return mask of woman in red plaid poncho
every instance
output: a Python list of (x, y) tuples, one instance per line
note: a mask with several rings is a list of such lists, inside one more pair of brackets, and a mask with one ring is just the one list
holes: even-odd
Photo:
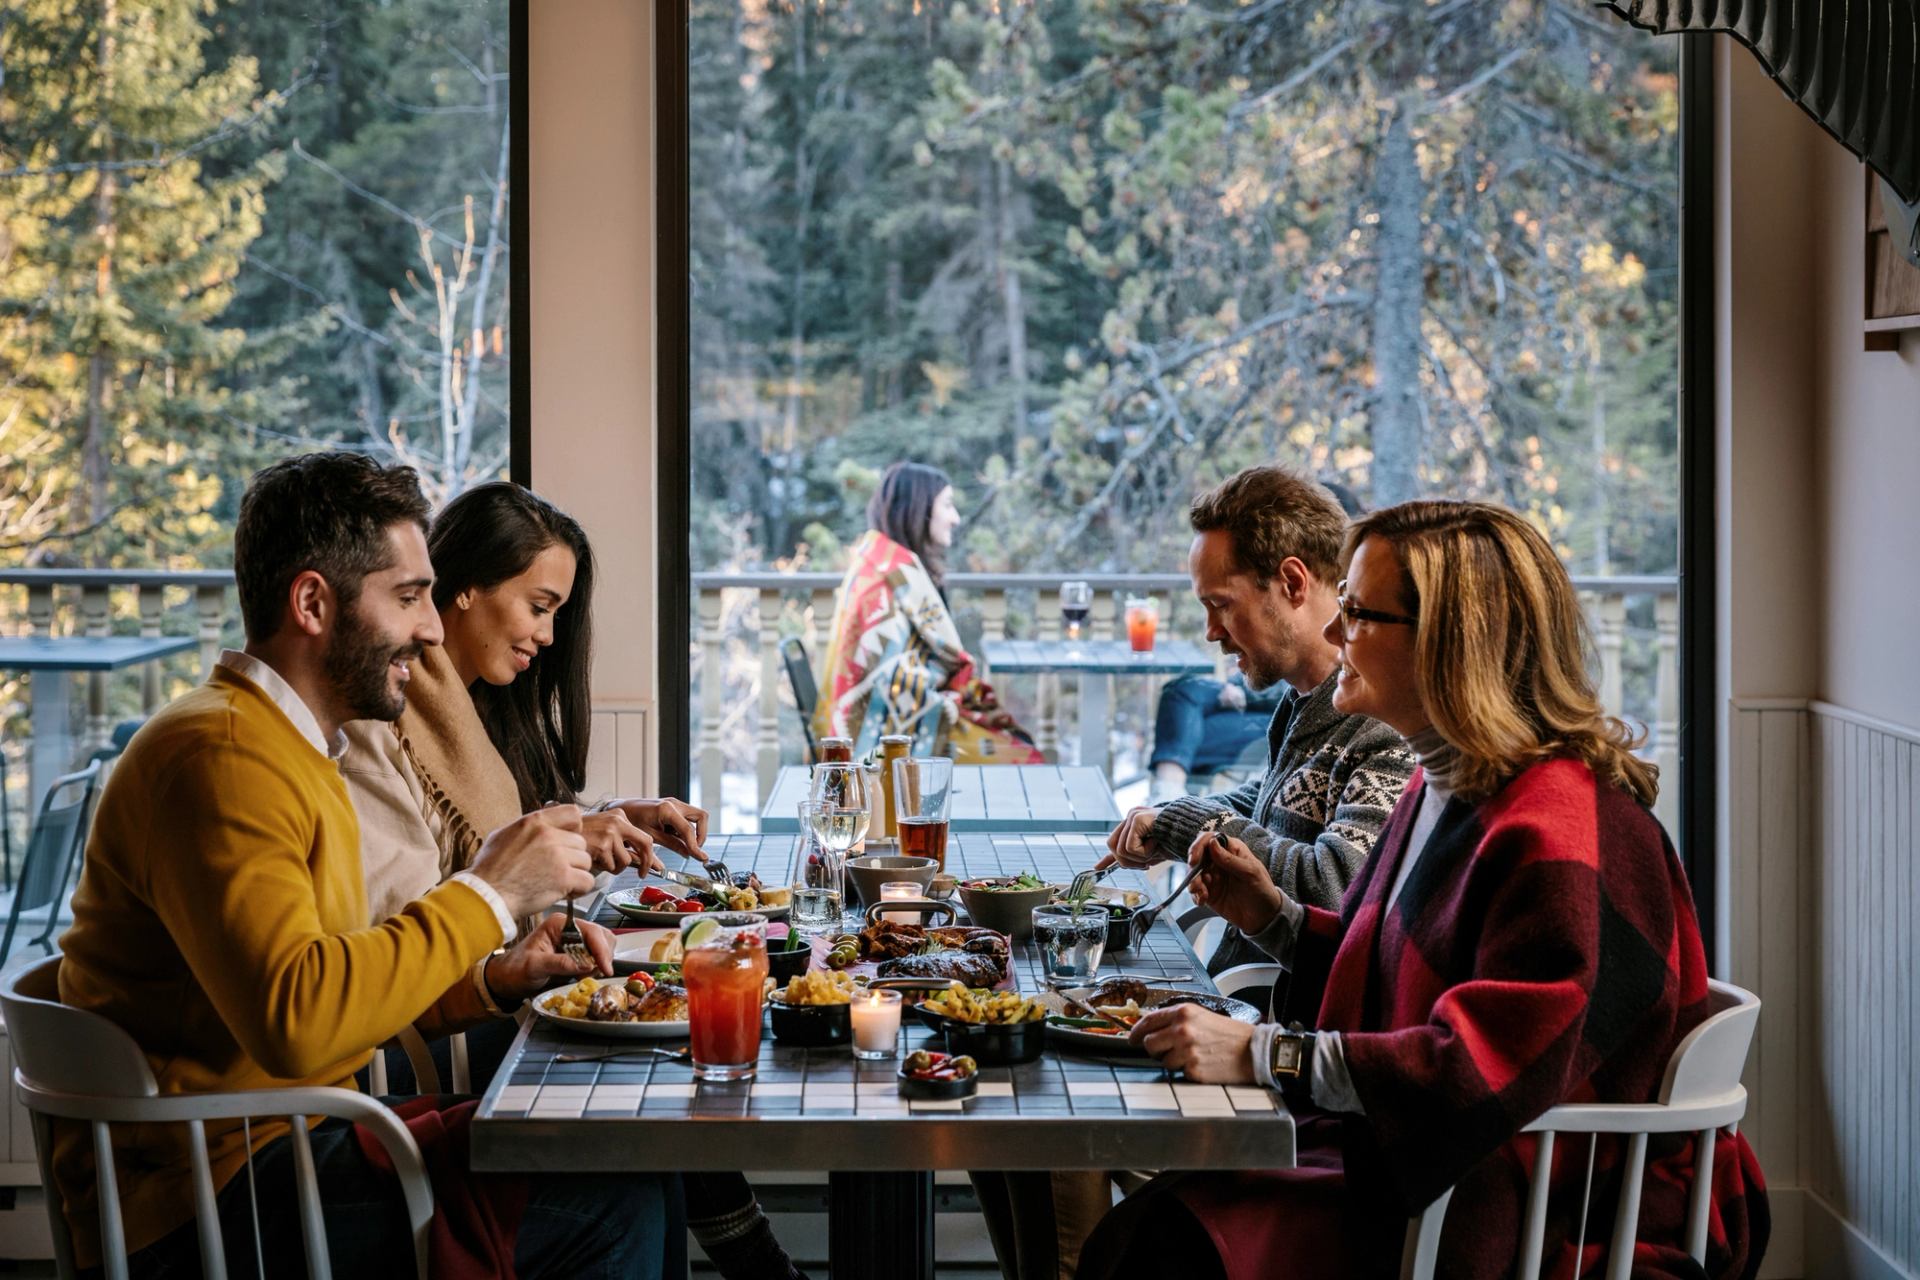
[[(1674, 1046), (1707, 1014), (1707, 967), (1687, 881), (1670, 844), (1649, 811), (1657, 781), (1628, 728), (1602, 711), (1583, 663), (1583, 623), (1572, 583), (1545, 538), (1514, 513), (1479, 503), (1415, 502), (1381, 511), (1353, 526), (1346, 543), (1347, 579), (1326, 637), (1343, 649), (1336, 708), (1381, 719), (1405, 735), (1421, 762), (1338, 915), (1291, 902), (1239, 842), (1195, 841), (1196, 893), (1289, 969), (1280, 1017), (1316, 1028), (1304, 1044), (1272, 1023), (1254, 1029), (1188, 1005), (1148, 1016), (1133, 1037), (1192, 1080), (1281, 1087), (1299, 1120), (1297, 1167), (1279, 1172), (1162, 1175), (1103, 1219), (1081, 1260), (1081, 1278), (1176, 1274), (1231, 1277), (1397, 1275), (1408, 1216), (1454, 1185), (1442, 1243), (1441, 1275), (1489, 1280), (1512, 1273), (1535, 1141), (1520, 1128), (1557, 1103), (1652, 1101)], [(1723, 1134), (1715, 1148), (1706, 1275), (1755, 1274), (1769, 1231), (1764, 1185), (1746, 1140)], [(1680, 1241), (1693, 1140), (1682, 1136), (1651, 1144), (1633, 1273), (1638, 1277), (1701, 1277)], [(1577, 1234), (1585, 1142), (1556, 1150), (1543, 1274), (1565, 1278), (1599, 1269), (1606, 1227)], [(1589, 1224), (1611, 1222), (1623, 1144), (1600, 1140)]]

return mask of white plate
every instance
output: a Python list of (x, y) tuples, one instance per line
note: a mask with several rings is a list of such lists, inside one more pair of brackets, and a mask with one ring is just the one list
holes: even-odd
[[(1048, 1022), (1045, 1033), (1059, 1046), (1077, 1052), (1099, 1054), (1145, 1056), (1145, 1051), (1133, 1045), (1124, 1033), (1106, 1035), (1077, 1028), (1061, 1026)], [(1036, 997), (1047, 1007), (1049, 1014), (1064, 1013), (1066, 998), (1083, 999), (1093, 988), (1079, 987), (1060, 992), (1044, 991)], [(1227, 997), (1213, 996), (1230, 1007), (1230, 1016), (1240, 1021), (1256, 1025), (1261, 1019), (1260, 1011), (1250, 1004)], [(1198, 995), (1203, 993), (1171, 987), (1150, 989), (1148, 1001), (1142, 1004), (1145, 1009), (1157, 1007), (1154, 996), (1169, 998), (1182, 995)]]
[(613, 957), (617, 973), (637, 970), (652, 972), (666, 962), (652, 959), (653, 948), (660, 940), (678, 937), (679, 929), (651, 928), (615, 935)]
[[(613, 907), (621, 916), (637, 924), (678, 927), (680, 923), (697, 914), (718, 914), (718, 911), (702, 913), (687, 913), (659, 910), (641, 905), (638, 900), (640, 889), (621, 889), (606, 895), (605, 902)], [(790, 905), (754, 907), (753, 912), (771, 920), (785, 920), (789, 915)], [(661, 886), (671, 892), (678, 892), (682, 886)]]
[(540, 995), (532, 1003), (536, 1015), (566, 1032), (620, 1040), (642, 1040), (683, 1038), (689, 1035), (689, 1022), (684, 1020), (671, 1022), (603, 1022), (562, 1016), (549, 1010), (548, 1005), (561, 999), (569, 989), (561, 988)]

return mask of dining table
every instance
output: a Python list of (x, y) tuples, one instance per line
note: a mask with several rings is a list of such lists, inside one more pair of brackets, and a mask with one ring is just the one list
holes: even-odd
[(33, 743), (30, 759), (29, 812), (37, 813), (40, 800), (53, 779), (66, 772), (73, 762), (69, 720), (71, 707), (67, 678), (70, 673), (106, 673), (164, 658), (197, 647), (198, 641), (191, 637), (33, 635), (0, 637), (0, 670), (22, 671), (33, 675), (30, 720)]
[[(951, 831), (1108, 833), (1118, 825), (1121, 815), (1104, 773), (1098, 767), (1045, 765), (962, 765), (954, 767), (949, 821)], [(808, 798), (812, 769), (803, 765), (782, 767), (760, 815), (761, 832), (794, 833), (799, 832), (798, 804)]]
[(1108, 764), (1113, 678), (1125, 676), (1165, 677), (1194, 674), (1211, 675), (1217, 671), (1217, 657), (1210, 649), (1188, 640), (1162, 640), (1148, 650), (1135, 651), (1127, 640), (1008, 639), (985, 642), (981, 651), (988, 669), (995, 674), (1047, 674), (1077, 676), (1081, 765), (1105, 771)]
[[(1187, 1082), (1120, 1042), (1090, 1052), (1049, 1038), (1041, 1057), (1025, 1065), (980, 1067), (977, 1096), (959, 1101), (906, 1100), (897, 1092), (897, 1060), (857, 1061), (847, 1047), (791, 1048), (764, 1034), (753, 1080), (724, 1083), (698, 1081), (687, 1063), (647, 1052), (647, 1041), (608, 1041), (534, 1017), (523, 1026), (478, 1108), (470, 1134), (473, 1169), (535, 1174), (734, 1170), (828, 1174), (828, 1246), (833, 1280), (933, 1280), (936, 1170), (1273, 1169), (1291, 1167), (1295, 1154), (1294, 1120), (1277, 1093), (1258, 1087)], [(1093, 834), (969, 832), (950, 837), (948, 869), (963, 878), (1030, 871), (1060, 884), (1105, 852), (1104, 840)], [(1174, 923), (1162, 917), (1139, 944), (1102, 959), (1099, 976), (1131, 975), (1197, 992), (1215, 991), (1201, 962)], [(736, 873), (751, 870), (772, 884), (785, 875), (797, 834), (712, 836), (706, 849)], [(1013, 979), (1023, 992), (1042, 990), (1041, 955), (1029, 941), (1012, 946)], [(898, 1054), (940, 1046), (939, 1037), (908, 1017), (897, 1038)], [(1123, 870), (1106, 882), (1146, 890), (1145, 877)], [(602, 904), (599, 922), (617, 928), (620, 915)], [(572, 1061), (560, 1059), (623, 1049), (640, 1052)], [(638, 883), (630, 869), (614, 887)]]

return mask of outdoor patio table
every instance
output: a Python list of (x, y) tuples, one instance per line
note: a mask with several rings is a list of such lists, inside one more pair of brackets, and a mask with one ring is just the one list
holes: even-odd
[(1098, 767), (1104, 774), (1108, 761), (1108, 734), (1110, 727), (1110, 686), (1107, 677), (1126, 675), (1177, 676), (1187, 674), (1211, 675), (1217, 670), (1215, 653), (1201, 645), (1185, 640), (1164, 640), (1148, 652), (1135, 652), (1125, 640), (1083, 640), (1072, 642), (1064, 640), (991, 640), (982, 647), (987, 670), (996, 674), (1043, 673), (1071, 674), (1079, 676), (1080, 764)]
[(52, 675), (54, 679), (35, 679), (31, 699), (30, 812), (37, 812), (43, 790), (72, 764), (71, 753), (60, 750), (67, 736), (70, 701), (66, 672), (107, 672), (162, 658), (196, 647), (198, 640), (188, 637), (61, 636), (0, 637), (0, 669)]
[[(554, 1055), (646, 1046), (567, 1035), (536, 1019), (523, 1029), (480, 1105), (471, 1134), (471, 1165), (482, 1171), (556, 1172), (716, 1170), (828, 1171), (830, 1270), (835, 1280), (932, 1280), (935, 1169), (1282, 1168), (1294, 1161), (1294, 1125), (1283, 1103), (1259, 1087), (1223, 1087), (1172, 1080), (1147, 1058), (1048, 1052), (1031, 1065), (982, 1068), (978, 1097), (962, 1102), (908, 1102), (896, 1096), (895, 1062), (857, 1063), (846, 1048), (806, 1050), (778, 1046), (765, 1034), (756, 1080), (734, 1084), (696, 1083), (687, 1065), (642, 1055), (600, 1062), (557, 1063)], [(949, 863), (968, 877), (1033, 869), (1050, 879), (1091, 863), (1105, 850), (1101, 839), (1082, 834), (1007, 835), (973, 833), (956, 835)], [(1102, 964), (1101, 972), (1161, 976), (1202, 991), (1213, 987), (1179, 931), (1162, 921), (1142, 947)], [(707, 847), (734, 868), (781, 876), (795, 836), (716, 836)], [(1020, 988), (1039, 990), (1038, 955), (1022, 944), (1013, 957)], [(935, 1038), (915, 1023), (901, 1030), (902, 1053), (931, 1044)]]
[[(1120, 814), (1103, 771), (1093, 767), (1048, 765), (956, 766), (950, 821), (951, 831), (1107, 833), (1119, 824)], [(799, 830), (797, 805), (807, 798), (811, 771), (807, 766), (782, 767), (761, 814), (762, 832), (793, 833)]]

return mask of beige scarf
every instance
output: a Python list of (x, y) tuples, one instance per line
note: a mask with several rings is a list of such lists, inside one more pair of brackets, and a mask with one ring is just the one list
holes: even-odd
[(493, 745), (470, 696), (442, 647), (430, 645), (413, 663), (406, 695), (406, 709), (394, 726), (404, 753), (445, 826), (443, 842), (451, 863), (448, 874), (469, 867), (487, 834), (521, 816), (517, 785), (505, 761)]

